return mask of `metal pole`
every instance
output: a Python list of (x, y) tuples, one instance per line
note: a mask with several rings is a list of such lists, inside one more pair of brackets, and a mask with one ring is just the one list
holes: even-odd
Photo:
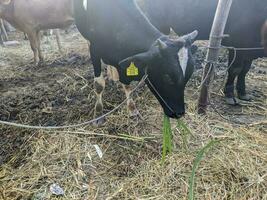
[(202, 81), (205, 82), (202, 84), (198, 105), (198, 113), (201, 114), (205, 114), (208, 105), (209, 91), (209, 87), (213, 77), (214, 73), (214, 65), (218, 60), (219, 52), (222, 40), (224, 36), (224, 32), (226, 24), (229, 14), (232, 3), (232, 0), (219, 0), (219, 1), (216, 12), (210, 35), (209, 43), (209, 47), (210, 47), (207, 54), (206, 63), (204, 70)]

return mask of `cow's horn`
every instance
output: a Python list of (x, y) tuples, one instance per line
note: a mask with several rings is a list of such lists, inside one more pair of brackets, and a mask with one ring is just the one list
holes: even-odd
[(159, 48), (159, 49), (163, 50), (167, 48), (167, 46), (164, 42), (159, 39), (157, 41), (157, 45)]
[(182, 37), (183, 39), (188, 40), (188, 39), (192, 41), (194, 41), (198, 35), (198, 31), (196, 30), (194, 31), (193, 32), (186, 35)]

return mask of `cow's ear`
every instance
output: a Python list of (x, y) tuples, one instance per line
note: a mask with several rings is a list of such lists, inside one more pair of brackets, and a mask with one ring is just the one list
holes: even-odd
[(151, 61), (152, 57), (151, 53), (149, 51), (147, 52), (138, 54), (127, 58), (119, 62), (119, 70), (120, 81), (123, 83), (128, 84), (132, 81), (139, 81), (143, 77), (145, 73), (145, 69), (149, 62)]
[(2, 3), (5, 5), (7, 5), (11, 3), (11, 0), (2, 0)]

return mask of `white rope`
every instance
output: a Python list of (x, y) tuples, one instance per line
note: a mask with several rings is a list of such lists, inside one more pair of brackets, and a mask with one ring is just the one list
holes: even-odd
[[(126, 99), (113, 109), (105, 114), (92, 120), (77, 124), (73, 125), (59, 126), (35, 126), (27, 125), (11, 122), (4, 121), (0, 120), (0, 124), (10, 126), (21, 128), (30, 129), (49, 130), (64, 129), (71, 128), (75, 128), (89, 125), (94, 123), (101, 119), (106, 117), (118, 110), (121, 106), (127, 102), (128, 98), (126, 98)], [(141, 87), (144, 82), (147, 78), (147, 75), (145, 75), (138, 84), (131, 92), (131, 94), (136, 91), (139, 87)]]
[[(75, 128), (92, 124), (103, 118), (104, 118), (118, 110), (122, 105), (126, 103), (128, 99), (126, 98), (125, 100), (113, 109), (105, 114), (99, 117), (86, 122), (81, 123), (73, 125), (59, 126), (35, 126), (27, 125), (11, 122), (4, 121), (0, 120), (0, 124), (10, 126), (21, 128), (31, 129), (48, 130), (64, 129), (71, 128)], [(206, 46), (208, 47), (199, 47), (202, 48), (218, 48), (231, 49), (235, 51), (235, 55), (233, 60), (229, 66), (228, 66), (227, 70), (232, 66), (236, 58), (236, 51), (240, 51), (257, 50), (261, 50), (265, 49), (263, 47), (249, 48), (238, 48), (225, 46), (217, 47), (212, 47)], [(137, 90), (144, 82), (147, 78), (147, 75), (145, 75), (139, 83), (132, 91), (131, 93)], [(201, 88), (206, 81), (208, 76), (206, 76), (202, 81), (197, 91)], [(208, 74), (211, 72), (212, 67), (210, 67)], [(160, 95), (158, 96), (162, 98)], [(196, 93), (195, 91), (194, 95)], [(214, 64), (216, 63), (211, 63)], [(225, 83), (225, 78), (224, 81)]]
[(260, 50), (264, 50), (264, 47), (260, 47), (248, 48), (238, 48), (227, 46), (214, 47), (208, 46), (202, 46), (198, 48), (203, 49), (227, 49), (239, 51), (249, 51)]
[(247, 51), (260, 50), (264, 50), (264, 47), (260, 47), (250, 48), (239, 48), (224, 46), (222, 46), (222, 48), (229, 49), (233, 49), (237, 51)]
[[(218, 92), (220, 91), (224, 84), (226, 80), (226, 75), (228, 71), (233, 65), (237, 57), (237, 51), (241, 51), (256, 50), (264, 50), (264, 48), (263, 47), (247, 48), (238, 48), (227, 46), (213, 47), (207, 46), (203, 46), (199, 48), (206, 49), (229, 49), (234, 51), (234, 55), (232, 60), (223, 74), (225, 74), (224, 79), (220, 88)], [(199, 86), (196, 92), (193, 93), (192, 97), (197, 93), (198, 93), (200, 89), (205, 83), (208, 77), (210, 72), (212, 71), (212, 67), (215, 65), (219, 64), (218, 62), (214, 62), (205, 60), (203, 61), (207, 64), (212, 64), (213, 66), (210, 66), (210, 68), (206, 76), (202, 81)]]

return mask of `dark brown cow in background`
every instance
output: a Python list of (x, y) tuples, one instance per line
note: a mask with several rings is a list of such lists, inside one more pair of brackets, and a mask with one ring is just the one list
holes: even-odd
[(72, 0), (16, 0), (0, 0), (0, 17), (7, 21), (13, 26), (17, 29), (22, 31), (28, 35), (31, 47), (33, 51), (34, 55), (34, 63), (37, 64), (43, 61), (43, 57), (40, 46), (40, 31), (43, 30), (52, 29), (65, 28), (69, 26), (74, 22), (73, 15)]
[[(261, 49), (252, 49), (256, 47), (261, 47), (261, 28), (267, 17), (267, 0), (234, 0), (232, 4), (228, 20), (226, 25), (225, 32), (230, 35), (222, 41), (222, 45), (244, 49), (241, 51), (235, 51), (232, 49), (229, 50), (229, 63), (234, 62), (228, 71), (228, 75), (224, 90), (225, 98), (226, 102), (230, 105), (238, 105), (239, 99), (245, 101), (249, 101), (253, 98), (246, 90), (246, 76), (250, 69), (253, 60), (264, 56), (264, 51)], [(195, 29), (199, 30), (198, 40), (205, 40), (209, 39), (210, 32), (217, 6), (219, 0), (142, 0), (138, 0), (140, 6), (149, 19), (151, 23), (163, 33), (168, 34), (171, 28), (178, 34), (183, 34), (190, 30)], [(235, 95), (235, 88), (237, 93), (237, 99)], [(249, 48), (250, 50), (244, 50)]]
[(267, 19), (264, 25), (263, 24), (262, 33), (262, 42), (265, 50), (265, 54), (267, 57)]

